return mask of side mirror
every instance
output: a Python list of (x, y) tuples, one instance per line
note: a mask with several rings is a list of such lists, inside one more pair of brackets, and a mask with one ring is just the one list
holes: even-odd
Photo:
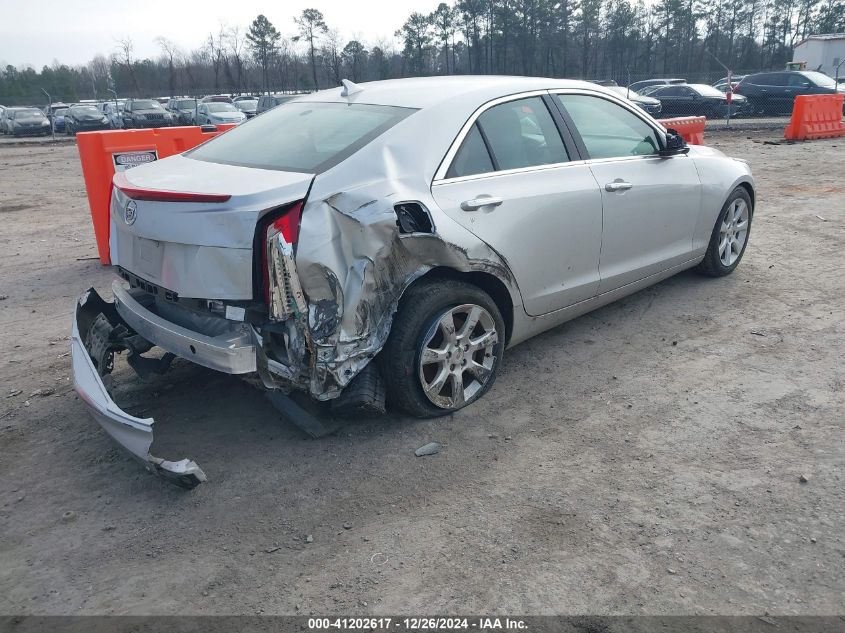
[(667, 131), (665, 146), (658, 152), (660, 156), (667, 157), (689, 153), (689, 148), (686, 142), (680, 134), (674, 129), (669, 128)]

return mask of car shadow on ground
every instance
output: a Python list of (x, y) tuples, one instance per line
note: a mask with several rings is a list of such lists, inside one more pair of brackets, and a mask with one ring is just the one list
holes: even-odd
[[(211, 478), (217, 479), (225, 473), (239, 470), (238, 460), (263, 461), (268, 469), (277, 468), (281, 459), (319, 459), (336, 450), (341, 442), (347, 447), (352, 444), (363, 450), (378, 437), (401, 434), (420, 427), (427, 428), (456, 419), (462, 424), (486, 409), (485, 400), (496, 396), (510, 398), (511, 374), (537, 364), (537, 351), (553, 346), (562, 349), (576, 361), (587, 362), (597, 354), (610, 353), (625, 341), (614, 339), (612, 323), (636, 314), (643, 318), (657, 301), (662, 306), (670, 305), (682, 295), (698, 291), (703, 279), (694, 273), (686, 272), (543, 333), (508, 351), (497, 382), (492, 392), (473, 406), (454, 415), (432, 420), (421, 420), (390, 410), (384, 416), (372, 418), (356, 417), (342, 420), (318, 411), (318, 419), (337, 430), (325, 437), (314, 439), (288, 420), (270, 402), (263, 388), (238, 377), (215, 372), (177, 358), (168, 374), (141, 381), (121, 358), (117, 359), (113, 388), (115, 401), (130, 414), (140, 417), (153, 417), (156, 421), (152, 454), (172, 460), (187, 458), (197, 461)], [(642, 323), (645, 331), (657, 332), (650, 316)], [(600, 345), (595, 345), (597, 324), (602, 324)], [(625, 336), (620, 328), (618, 338)]]

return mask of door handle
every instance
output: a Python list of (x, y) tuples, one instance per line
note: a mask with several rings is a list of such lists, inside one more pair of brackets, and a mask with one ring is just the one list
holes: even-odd
[(465, 211), (474, 211), (486, 206), (494, 207), (502, 204), (503, 200), (502, 198), (487, 196), (480, 196), (476, 198), (464, 201), (460, 205), (461, 209)]
[(632, 183), (625, 182), (621, 181), (614, 181), (605, 185), (605, 190), (609, 192), (613, 192), (624, 191), (631, 189), (633, 187)]

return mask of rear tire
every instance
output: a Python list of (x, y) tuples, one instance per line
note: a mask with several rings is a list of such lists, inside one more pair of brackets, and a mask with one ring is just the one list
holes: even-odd
[(740, 186), (733, 190), (724, 205), (715, 223), (704, 259), (696, 266), (696, 271), (706, 276), (715, 277), (724, 276), (731, 273), (739, 264), (747, 247), (753, 214), (753, 207), (750, 195), (744, 187)]
[(379, 356), (381, 372), (386, 384), (388, 403), (416, 417), (436, 417), (450, 414), (481, 398), (494, 383), (504, 350), (506, 331), (499, 309), (489, 295), (473, 285), (450, 279), (421, 280), (409, 289), (401, 301), (387, 341)]

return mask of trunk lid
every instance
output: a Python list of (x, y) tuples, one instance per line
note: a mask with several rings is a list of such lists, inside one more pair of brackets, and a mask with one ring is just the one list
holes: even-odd
[[(117, 177), (111, 200), (110, 246), (113, 263), (145, 280), (185, 297), (212, 299), (246, 300), (253, 299), (253, 245), (257, 223), (265, 213), (280, 206), (304, 199), (314, 178), (313, 174), (268, 170), (221, 164), (193, 159), (180, 155), (128, 170)], [(128, 196), (120, 190), (120, 186), (158, 195), (162, 192), (205, 195), (207, 200), (166, 201), (145, 199), (145, 195), (130, 191)], [(207, 201), (218, 194), (222, 201)]]

